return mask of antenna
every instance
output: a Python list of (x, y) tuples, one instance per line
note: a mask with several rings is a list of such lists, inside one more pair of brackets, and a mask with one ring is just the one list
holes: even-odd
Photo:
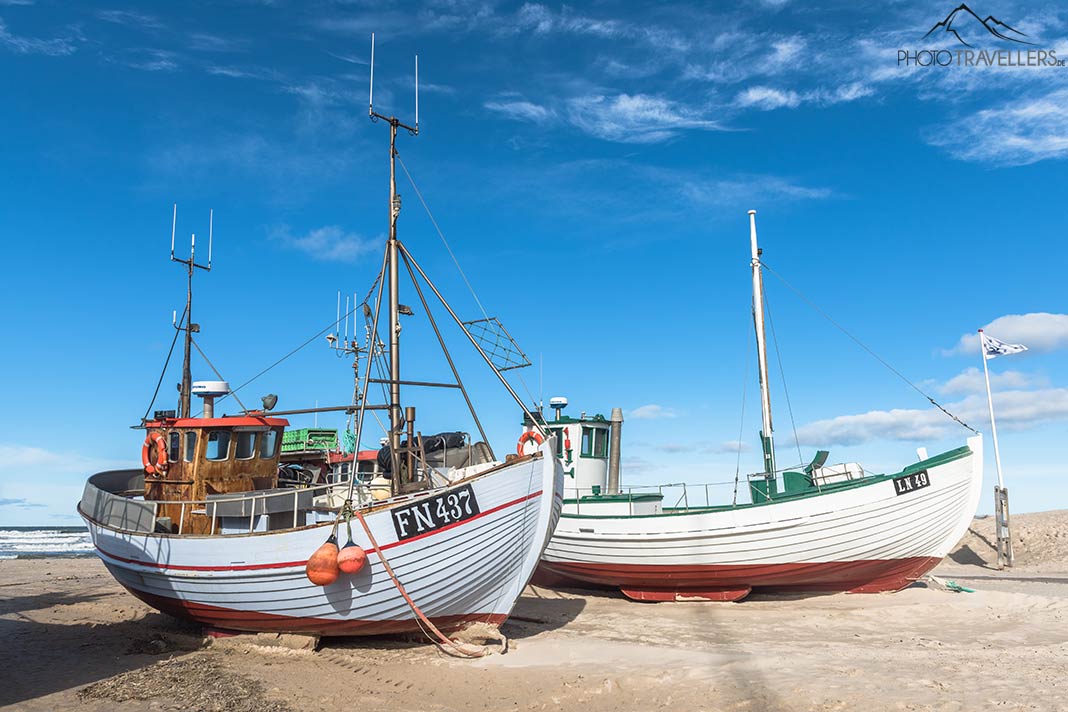
[(209, 209), (209, 243), (208, 258), (207, 269), (210, 270), (212, 255), (213, 226), (213, 209)]
[(415, 56), (415, 120), (414, 125), (408, 125), (403, 123), (394, 116), (385, 116), (374, 111), (373, 106), (373, 87), (374, 65), (375, 33), (371, 33), (371, 40), (370, 88), (369, 93), (369, 116), (372, 121), (384, 120), (397, 128), (402, 128), (408, 131), (412, 135), (418, 135), (418, 55)]
[(373, 117), (373, 79), (374, 57), (374, 52), (375, 36), (373, 32), (371, 35), (371, 48), (370, 71), (369, 109), (369, 115)]
[(175, 202), (173, 207), (172, 228), (171, 254), (171, 258), (173, 261), (174, 257), (175, 235), (176, 217), (177, 207)]

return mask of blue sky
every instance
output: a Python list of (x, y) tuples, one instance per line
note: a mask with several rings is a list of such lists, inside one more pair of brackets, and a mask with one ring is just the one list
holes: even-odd
[[(898, 50), (965, 49), (943, 33), (923, 39), (954, 3), (813, 4), (796, 2), (575, 4), (446, 1), (416, 4), (256, 2), (125, 5), (0, 0), (0, 146), (0, 229), (5, 237), (3, 427), (0, 436), (0, 525), (77, 523), (72, 511), (88, 471), (137, 462), (141, 435), (130, 427), (144, 414), (170, 344), (172, 311), (184, 305), (184, 274), (168, 262), (171, 207), (177, 201), (180, 254), (195, 231), (202, 247), (210, 207), (215, 209), (214, 271), (197, 275), (195, 313), (201, 346), (229, 381), (240, 384), (331, 323), (338, 291), (364, 294), (378, 267), (387, 224), (387, 129), (366, 119), (370, 32), (376, 32), (376, 110), (413, 118), (413, 55), (420, 54), (420, 137), (400, 136), (399, 150), (488, 313), (499, 316), (535, 363), (515, 383), (522, 394), (570, 397), (572, 413), (625, 409), (624, 478), (629, 483), (732, 481), (742, 438), (741, 472), (756, 470), (759, 421), (751, 336), (747, 210), (755, 208), (767, 265), (879, 355), (975, 428), (989, 432), (978, 354), (970, 339), (978, 327), (1031, 350), (991, 362), (1006, 478), (1016, 512), (1068, 506), (1063, 446), (1068, 418), (1068, 302), (1064, 286), (1068, 67), (899, 66)], [(809, 458), (817, 446), (881, 472), (911, 462), (920, 444), (933, 452), (958, 446), (967, 435), (769, 274), (766, 286), (774, 329), (771, 370), (780, 465)], [(348, 402), (352, 370), (317, 341), (240, 393), (247, 405), (274, 391), (285, 409)], [(401, 237), (466, 319), (481, 315), (402, 172)], [(972, 7), (1027, 34), (1031, 47), (982, 36), (983, 50), (1043, 49), (1068, 59), (1068, 12), (1061, 4), (976, 1)], [(498, 452), (509, 452), (519, 431), (518, 409), (450, 336)], [(409, 320), (402, 349), (407, 376), (433, 379), (448, 375), (418, 322)], [(411, 391), (424, 431), (470, 427), (461, 403)], [(157, 406), (172, 407), (178, 373), (173, 363)], [(211, 378), (205, 364), (195, 361), (195, 378)], [(987, 493), (995, 480), (988, 446)]]

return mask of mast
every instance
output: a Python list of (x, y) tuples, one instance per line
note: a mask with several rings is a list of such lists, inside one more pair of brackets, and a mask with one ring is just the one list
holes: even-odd
[[(393, 473), (399, 473), (398, 451), (400, 447), (401, 433), (406, 423), (401, 404), (400, 379), (400, 357), (399, 252), (396, 227), (401, 208), (401, 199), (397, 192), (395, 167), (396, 153), (395, 145), (398, 128), (403, 128), (414, 136), (418, 136), (418, 55), (415, 60), (416, 83), (415, 126), (406, 125), (394, 116), (386, 116), (373, 111), (374, 34), (372, 34), (369, 103), (369, 116), (372, 121), (383, 120), (390, 125), (389, 161), (390, 167), (389, 230), (386, 260), (388, 264), (390, 378), (390, 400), (389, 404), (390, 424), (389, 443), (394, 460)], [(394, 489), (399, 485), (395, 478)]]
[(191, 414), (191, 359), (192, 333), (199, 333), (199, 325), (192, 322), (192, 284), (194, 269), (198, 268), (210, 272), (211, 267), (213, 232), (213, 210), (209, 210), (209, 235), (208, 258), (206, 266), (195, 262), (195, 233), (191, 235), (190, 255), (188, 259), (176, 258), (174, 250), (176, 218), (177, 207), (175, 203), (172, 220), (172, 235), (171, 260), (187, 266), (187, 301), (185, 313), (184, 327), (177, 327), (185, 332), (184, 337), (184, 354), (182, 372), (182, 379), (179, 389), (180, 393), (178, 418), (188, 418)]
[(762, 430), (760, 435), (764, 461), (764, 472), (770, 477), (775, 473), (775, 465), (773, 441), (773, 431), (768, 376), (764, 320), (763, 291), (760, 256), (762, 251), (758, 248), (755, 220), (756, 210), (749, 210), (750, 226), (752, 278), (753, 284), (753, 309), (756, 337), (762, 412)]

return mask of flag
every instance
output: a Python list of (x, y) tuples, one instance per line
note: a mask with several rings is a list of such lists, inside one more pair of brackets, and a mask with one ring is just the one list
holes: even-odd
[(980, 331), (980, 336), (983, 353), (986, 359), (993, 359), (1000, 355), (1009, 355), (1019, 353), (1027, 350), (1027, 347), (1021, 344), (1011, 344), (1003, 342)]

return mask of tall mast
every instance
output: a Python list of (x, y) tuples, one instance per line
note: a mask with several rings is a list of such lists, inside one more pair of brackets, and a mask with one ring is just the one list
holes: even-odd
[(195, 233), (191, 242), (191, 250), (188, 265), (186, 319), (184, 331), (184, 354), (179, 409), (179, 418), (189, 418), (191, 407), (191, 373), (192, 315), (191, 311), (192, 299), (192, 281), (194, 269)]
[(755, 220), (756, 210), (749, 210), (751, 247), (751, 259), (753, 290), (753, 309), (756, 337), (762, 412), (762, 430), (760, 435), (764, 461), (764, 472), (769, 476), (775, 473), (773, 431), (768, 376), (764, 320), (763, 292), (760, 256), (761, 252), (758, 246)]
[(185, 313), (184, 327), (180, 327), (184, 332), (184, 355), (180, 388), (179, 410), (178, 417), (187, 419), (191, 414), (191, 357), (192, 333), (199, 332), (199, 325), (192, 322), (192, 284), (194, 269), (198, 268), (210, 272), (211, 268), (213, 232), (213, 210), (209, 210), (209, 235), (208, 258), (206, 266), (195, 262), (195, 234), (191, 235), (190, 255), (188, 259), (176, 258), (174, 253), (176, 217), (177, 208), (175, 203), (172, 220), (172, 235), (171, 260), (187, 266), (187, 303)]
[(401, 428), (404, 422), (401, 408), (400, 393), (400, 341), (399, 304), (399, 266), (396, 230), (401, 204), (400, 198), (396, 190), (395, 160), (396, 156), (395, 141), (399, 122), (393, 117), (387, 119), (390, 123), (390, 215), (388, 249), (389, 285), (389, 338), (390, 360), (390, 417), (391, 429), (390, 436), (392, 452), (397, 453)]
[[(387, 249), (389, 303), (390, 395), (389, 409), (391, 426), (389, 436), (391, 451), (395, 458), (399, 450), (401, 434), (405, 421), (401, 406), (400, 379), (400, 335), (401, 327), (399, 321), (399, 250), (396, 229), (401, 207), (401, 199), (397, 192), (395, 167), (396, 153), (395, 143), (398, 128), (403, 128), (414, 136), (418, 136), (418, 55), (415, 60), (416, 94), (415, 126), (406, 125), (394, 116), (386, 116), (373, 110), (374, 33), (372, 34), (371, 51), (369, 103), (369, 116), (373, 121), (382, 120), (390, 125), (390, 174), (389, 233)], [(399, 471), (395, 465), (393, 472)]]

